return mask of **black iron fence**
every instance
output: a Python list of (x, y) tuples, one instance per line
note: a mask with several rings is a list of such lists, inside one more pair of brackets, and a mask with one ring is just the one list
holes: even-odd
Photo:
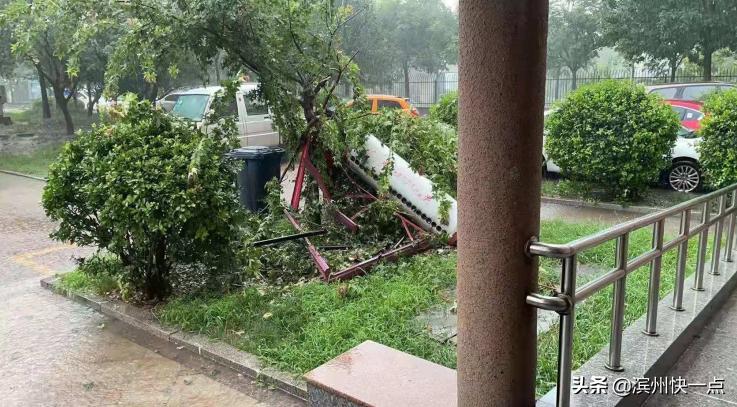
[[(682, 69), (677, 72), (674, 81), (669, 73), (658, 74), (647, 71), (602, 71), (598, 70), (580, 71), (575, 78), (567, 71), (549, 73), (546, 80), (545, 104), (548, 106), (564, 97), (576, 88), (584, 85), (610, 79), (621, 80), (630, 80), (643, 85), (652, 85), (673, 82), (703, 82), (703, 76), (699, 71)], [(458, 73), (450, 72), (434, 75), (420, 74), (411, 76), (408, 85), (403, 81), (370, 82), (364, 84), (368, 94), (388, 94), (408, 98), (423, 113), (446, 93), (456, 91), (458, 87)], [(717, 71), (712, 76), (712, 81), (716, 81), (737, 83), (737, 69)]]

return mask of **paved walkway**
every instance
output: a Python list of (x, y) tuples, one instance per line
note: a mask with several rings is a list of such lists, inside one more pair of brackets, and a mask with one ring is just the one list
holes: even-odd
[(666, 377), (683, 377), (690, 384), (707, 384), (715, 379), (724, 379), (724, 394), (708, 394), (707, 388), (688, 386), (688, 394), (651, 396), (644, 406), (651, 407), (667, 406), (680, 407), (686, 407), (737, 406), (737, 291), (734, 291), (724, 306), (712, 319), (684, 353)]
[(278, 392), (266, 389), (215, 365), (194, 358), (164, 342), (151, 342), (127, 332), (113, 321), (87, 308), (40, 288), (39, 278), (75, 267), (71, 256), (85, 256), (91, 251), (60, 244), (47, 238), (53, 226), (47, 221), (39, 204), (43, 182), (0, 174), (0, 403), (3, 407), (18, 406), (295, 406), (302, 404)]

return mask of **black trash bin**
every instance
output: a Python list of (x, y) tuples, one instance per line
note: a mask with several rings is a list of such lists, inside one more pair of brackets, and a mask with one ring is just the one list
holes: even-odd
[(265, 185), (269, 180), (280, 177), (280, 166), (282, 157), (285, 151), (284, 149), (277, 147), (250, 146), (236, 149), (231, 151), (228, 155), (233, 158), (238, 159), (243, 161), (243, 165), (237, 176), (237, 182), (239, 190), (240, 200), (244, 207), (254, 212), (259, 211), (265, 208), (265, 203), (264, 199), (266, 195)]

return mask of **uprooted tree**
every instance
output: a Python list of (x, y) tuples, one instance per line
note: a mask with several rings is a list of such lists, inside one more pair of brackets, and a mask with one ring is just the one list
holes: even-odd
[[(345, 24), (355, 17), (360, 11), (331, 0), (310, 1), (306, 0), (185, 0), (179, 1), (133, 0), (123, 6), (129, 16), (127, 33), (112, 59), (125, 59), (125, 55), (138, 55), (148, 80), (155, 80), (156, 73), (152, 68), (159, 57), (176, 52), (178, 47), (194, 53), (201, 61), (209, 62), (222, 56), (224, 65), (234, 72), (240, 71), (256, 75), (259, 82), (258, 96), (272, 109), (274, 122), (288, 146), (293, 149), (308, 141), (321, 148), (342, 149), (346, 147), (339, 140), (321, 141), (322, 130), (333, 108), (339, 101), (335, 94), (337, 86), (347, 86), (360, 94), (357, 82), (358, 69), (353, 60), (355, 55), (347, 55), (341, 50), (340, 35)], [(111, 64), (109, 70), (111, 79), (116, 79), (119, 67)], [(175, 72), (178, 68), (173, 64), (169, 69)]]

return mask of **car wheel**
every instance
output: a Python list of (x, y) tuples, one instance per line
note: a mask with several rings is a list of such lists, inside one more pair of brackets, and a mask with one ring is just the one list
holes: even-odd
[(686, 161), (681, 161), (673, 164), (667, 175), (668, 185), (674, 190), (680, 192), (692, 192), (698, 190), (702, 185), (702, 176), (701, 172), (695, 163)]

